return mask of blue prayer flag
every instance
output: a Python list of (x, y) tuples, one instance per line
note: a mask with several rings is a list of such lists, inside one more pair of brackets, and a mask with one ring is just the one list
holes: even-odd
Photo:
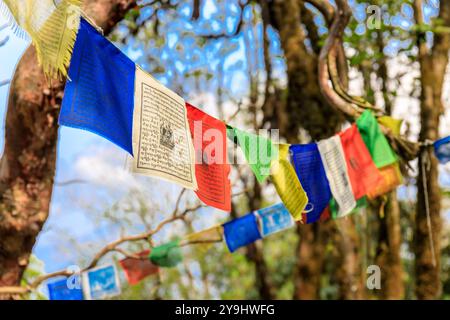
[(75, 45), (69, 70), (69, 79), (66, 84), (59, 121), (60, 125), (86, 130), (102, 136), (124, 149), (132, 155), (132, 132), (134, 101), (135, 64), (108, 40), (98, 33), (96, 29), (82, 18)]
[(83, 282), (84, 297), (88, 300), (94, 299), (95, 300), (114, 297), (121, 293), (120, 285), (117, 271), (114, 265), (109, 265), (92, 269), (84, 273), (82, 278)]
[(223, 225), (226, 243), (230, 252), (234, 252), (239, 248), (247, 245), (261, 239), (261, 235), (258, 228), (256, 217), (253, 213), (251, 213), (237, 219), (231, 221)]
[(448, 136), (448, 137), (437, 140), (434, 144), (435, 154), (441, 164), (445, 164), (450, 161), (450, 136)]
[(292, 216), (286, 208), (283, 203), (280, 203), (269, 207), (255, 211), (261, 223), (261, 233), (262, 237), (267, 237), (267, 236), (281, 231), (292, 227), (295, 225), (295, 221), (293, 220)]
[(50, 300), (83, 300), (83, 295), (81, 287), (74, 286), (69, 289), (68, 279), (64, 279), (53, 282), (47, 284), (49, 295)]
[(313, 223), (319, 220), (322, 213), (329, 203), (332, 196), (325, 170), (321, 159), (318, 147), (316, 143), (310, 143), (312, 144), (298, 145), (291, 145), (290, 149), (292, 154), (292, 160), (298, 177), (302, 185), (308, 196), (309, 202), (305, 210), (307, 218), (306, 223)]

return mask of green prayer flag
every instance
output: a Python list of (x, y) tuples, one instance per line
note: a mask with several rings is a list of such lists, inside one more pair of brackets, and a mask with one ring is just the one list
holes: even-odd
[[(330, 201), (329, 206), (329, 208), (332, 219), (337, 219), (339, 216), (339, 210), (338, 205), (335, 199), (333, 197)], [(363, 197), (358, 200), (357, 199), (356, 207), (351, 211), (349, 215), (357, 213), (361, 209), (367, 207), (367, 201), (366, 197)]]
[(163, 267), (174, 267), (183, 260), (183, 258), (180, 246), (180, 240), (176, 240), (166, 244), (153, 248), (149, 256), (150, 261), (154, 264)]
[(371, 111), (367, 110), (362, 113), (362, 114), (356, 121), (357, 126), (368, 149), (375, 164), (379, 168), (384, 167), (393, 164), (398, 160), (396, 155), (390, 146), (385, 136), (384, 136), (378, 123)]
[(234, 141), (236, 138), (239, 145), (244, 154), (246, 159), (257, 179), (261, 184), (270, 174), (271, 161), (278, 158), (278, 147), (270, 140), (259, 135), (251, 134), (229, 126), (227, 126), (227, 134), (229, 138)]

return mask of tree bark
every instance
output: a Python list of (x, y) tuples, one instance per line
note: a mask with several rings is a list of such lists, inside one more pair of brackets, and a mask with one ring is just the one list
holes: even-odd
[[(401, 238), (400, 209), (396, 190), (387, 195), (387, 203), (385, 209), (385, 217), (379, 217), (379, 236), (378, 238), (376, 262), (380, 268), (382, 273), (381, 289), (380, 296), (382, 299), (393, 300), (403, 299), (405, 295), (405, 287), (403, 273), (403, 266), (400, 253), (402, 240)], [(389, 95), (388, 80), (389, 82), (387, 59), (383, 53), (385, 48), (385, 44), (382, 31), (378, 29), (376, 45), (381, 57), (378, 60), (378, 76), (381, 82), (381, 92), (383, 96), (385, 110), (385, 114), (392, 115), (393, 109), (392, 101)]]
[(339, 294), (338, 298), (342, 300), (359, 300), (365, 298), (364, 282), (363, 278), (364, 274), (361, 269), (360, 244), (360, 240), (353, 217), (346, 217), (335, 221), (337, 229), (335, 242), (339, 255), (339, 261), (336, 273), (336, 279), (339, 286)]
[[(28, 264), (29, 258), (37, 237), (48, 217), (55, 173), (58, 132), (58, 117), (63, 94), (64, 83), (57, 82), (50, 86), (47, 82), (37, 61), (34, 48), (30, 47), (25, 53), (19, 63), (11, 85), (5, 127), (5, 146), (0, 167), (0, 286), (10, 286), (19, 285), (24, 271)], [(110, 33), (113, 28), (124, 16), (127, 11), (136, 5), (136, 1), (114, 0), (86, 0), (84, 9), (96, 22), (103, 29), (105, 34)]]
[[(442, 228), (440, 188), (438, 182), (438, 162), (431, 149), (423, 150), (429, 155), (429, 171), (428, 164), (422, 165), (423, 157), (419, 158), (419, 173), (417, 181), (418, 192), (417, 197), (417, 210), (416, 215), (414, 245), (415, 257), (416, 295), (418, 299), (436, 299), (441, 296), (440, 267), (441, 229)], [(448, 64), (448, 53), (450, 46), (450, 34), (435, 34), (433, 48), (429, 51), (424, 32), (418, 35), (419, 59), (421, 76), (420, 81), (421, 85), (420, 110), (421, 129), (419, 137), (421, 141), (430, 140), (434, 141), (439, 138), (439, 119), (444, 109), (442, 101), (442, 91), (446, 69)], [(440, 17), (446, 26), (450, 26), (450, 3), (446, 1), (440, 1)], [(418, 24), (423, 24), (423, 4), (421, 0), (415, 0), (415, 16)], [(427, 201), (425, 192), (428, 192), (428, 201), (432, 232), (430, 234), (427, 219)], [(433, 254), (430, 243), (430, 237), (434, 247), (435, 265), (433, 263)], [(425, 184), (421, 177), (426, 176)]]
[[(302, 2), (297, 0), (277, 0), (269, 3), (268, 8), (270, 19), (270, 24), (278, 31), (287, 66), (288, 92), (285, 112), (287, 115), (285, 123), (279, 122), (280, 134), (292, 142), (298, 142), (299, 128), (304, 128), (309, 134), (313, 140), (333, 135), (337, 130), (343, 119), (342, 115), (337, 112), (327, 103), (320, 90), (317, 72), (318, 59), (316, 54), (307, 49), (305, 43), (306, 37), (302, 23)], [(262, 7), (266, 1), (260, 0)]]
[(328, 222), (297, 226), (297, 232), (300, 238), (297, 251), (298, 255), (297, 263), (294, 270), (294, 299), (301, 300), (315, 300), (320, 298), (321, 279), (324, 269), (324, 264), (326, 253), (326, 248), (329, 238), (330, 229), (332, 222), (328, 221)]
[[(309, 36), (314, 39), (317, 35), (316, 27), (310, 13), (304, 6), (304, 2), (296, 0), (280, 0), (269, 2), (261, 0), (260, 4), (263, 9), (263, 19), (270, 20), (265, 23), (272, 25), (278, 32), (287, 67), (287, 73), (288, 85), (286, 102), (282, 110), (277, 110), (278, 124), (281, 136), (285, 137), (289, 143), (298, 143), (299, 129), (304, 128), (313, 141), (328, 137), (336, 133), (343, 120), (343, 116), (331, 107), (322, 95), (319, 84), (317, 69), (320, 47), (316, 42), (311, 51), (305, 46), (306, 35), (304, 30), (308, 31)], [(294, 299), (318, 299), (320, 290), (320, 280), (324, 259), (324, 249), (328, 234), (316, 226), (300, 225), (297, 230), (299, 236), (298, 251), (298, 259), (294, 271)]]
[(377, 248), (376, 264), (381, 268), (381, 285), (380, 298), (384, 299), (393, 300), (403, 299), (405, 295), (403, 268), (400, 252), (402, 240), (401, 238), (400, 209), (396, 191), (392, 191), (388, 196), (384, 217), (379, 217), (379, 236)]

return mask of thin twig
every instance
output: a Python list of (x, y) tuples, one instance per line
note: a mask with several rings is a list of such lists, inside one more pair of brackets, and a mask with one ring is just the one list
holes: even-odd
[(72, 179), (74, 180), (70, 180), (59, 182), (55, 182), (55, 186), (61, 186), (59, 187), (67, 186), (75, 184), (85, 184), (89, 183), (88, 181), (80, 179)]
[(2, 80), (4, 81), (0, 81), (0, 87), (5, 86), (3, 85), (8, 85), (10, 82), (10, 80)]
[[(191, 208), (187, 208), (178, 214), (176, 213), (179, 209), (179, 204), (184, 191), (179, 194), (175, 211), (175, 214), (161, 222), (153, 229), (143, 233), (131, 236), (122, 237), (115, 241), (110, 243), (101, 249), (94, 257), (88, 266), (80, 271), (85, 272), (95, 267), (105, 255), (113, 251), (118, 252), (129, 258), (136, 258), (137, 256), (128, 253), (117, 247), (128, 242), (134, 242), (151, 239), (151, 237), (157, 233), (165, 226), (178, 220), (183, 220), (188, 213), (194, 212), (204, 206), (201, 204)], [(62, 276), (68, 277), (77, 273), (75, 272), (63, 270), (47, 274), (39, 277), (29, 284), (25, 286), (7, 287), (0, 287), (0, 294), (25, 294), (35, 290), (45, 281), (51, 278)]]
[(7, 36), (2, 40), (0, 42), (0, 47), (4, 45), (8, 42), (9, 38), (9, 36)]

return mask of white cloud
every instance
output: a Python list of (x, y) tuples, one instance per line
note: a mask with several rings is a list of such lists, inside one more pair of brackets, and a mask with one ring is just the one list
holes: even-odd
[(101, 186), (116, 190), (126, 190), (140, 188), (141, 184), (128, 168), (127, 161), (123, 153), (118, 153), (117, 150), (108, 148), (109, 149), (100, 149), (95, 152), (79, 156), (76, 160), (74, 166), (77, 179), (87, 180), (89, 182)]

